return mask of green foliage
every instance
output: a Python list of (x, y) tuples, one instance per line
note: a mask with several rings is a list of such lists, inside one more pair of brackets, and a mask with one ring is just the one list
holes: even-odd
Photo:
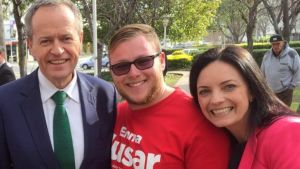
[[(290, 107), (292, 110), (297, 111), (298, 107), (299, 109), (300, 103), (300, 87), (296, 87), (293, 93), (293, 101), (291, 106)], [(298, 113), (300, 113), (299, 110)]]
[(259, 37), (261, 38), (254, 40), (257, 42), (262, 42), (260, 43), (269, 42), (269, 40), (270, 36), (262, 36), (264, 37)]
[(171, 13), (172, 17), (170, 22), (168, 34), (170, 39), (174, 41), (196, 40), (205, 35), (207, 27), (211, 24), (216, 13), (216, 11), (220, 4), (220, 0), (209, 1), (203, 0), (188, 0), (190, 1), (182, 0), (174, 1), (173, 7)]
[(196, 51), (193, 51), (189, 54), (193, 56), (193, 60), (195, 56), (201, 53), (200, 49), (199, 51), (195, 52)]
[[(255, 48), (253, 49), (271, 49), (271, 44), (269, 42), (265, 42), (259, 43), (255, 42), (253, 47)], [(289, 46), (293, 48), (297, 48), (300, 47), (300, 41), (291, 41), (290, 43), (289, 41)], [(245, 43), (238, 45), (242, 47), (244, 48), (247, 48), (247, 44)]]
[(120, 1), (102, 0), (98, 0), (97, 12), (98, 30), (98, 36), (101, 41), (107, 44), (110, 38), (117, 29), (128, 24), (135, 23), (141, 23), (148, 24), (154, 27), (161, 38), (163, 34), (162, 17), (163, 16), (171, 13), (171, 0), (151, 0), (129, 1)]
[(231, 40), (235, 43), (240, 43), (245, 33), (246, 29), (246, 24), (242, 17), (241, 11), (245, 11), (245, 6), (239, 4), (241, 3), (236, 0), (222, 0), (222, 2), (218, 10), (214, 21), (211, 27), (210, 26), (210, 30), (223, 32), (227, 38), (231, 38)]
[(252, 53), (252, 55), (255, 60), (259, 66), (261, 65), (264, 54), (270, 49), (254, 49)]
[(168, 60), (168, 70), (189, 70), (191, 66), (192, 62), (193, 61), (189, 61), (185, 59), (181, 59), (179, 60)]
[(111, 71), (106, 71), (108, 72), (101, 72), (101, 78), (107, 81), (112, 82), (112, 78), (110, 72)]
[[(255, 60), (259, 66), (260, 66), (264, 55), (267, 51), (271, 49), (271, 46), (269, 42), (265, 43), (254, 43), (254, 49), (252, 53), (252, 55)], [(300, 41), (293, 41), (289, 43), (290, 47), (294, 48), (298, 53), (299, 55), (300, 53)], [(210, 45), (201, 45), (199, 48), (200, 52), (198, 53), (202, 53), (209, 49), (218, 46)], [(244, 48), (247, 49), (247, 44), (243, 43), (245, 44), (240, 44), (238, 45)], [(182, 67), (180, 64), (176, 63), (174, 67), (176, 68), (178, 67), (182, 69)], [(193, 59), (192, 63), (196, 58), (197, 60), (198, 54), (195, 54), (193, 58)], [(187, 67), (191, 66), (187, 64)], [(180, 66), (177, 66), (178, 65)]]
[[(290, 43), (289, 41), (289, 46), (295, 48), (296, 48), (300, 47), (300, 41), (291, 41)], [(298, 51), (298, 53), (299, 53), (299, 52)]]
[[(271, 44), (269, 43), (255, 43), (253, 44), (254, 46), (253, 45), (254, 50), (257, 49), (270, 49), (271, 48)], [(240, 46), (246, 49), (247, 49), (247, 44), (245, 43), (241, 44), (240, 45)]]

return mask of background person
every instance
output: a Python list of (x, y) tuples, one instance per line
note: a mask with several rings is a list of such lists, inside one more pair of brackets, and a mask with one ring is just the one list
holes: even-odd
[(284, 41), (281, 35), (273, 35), (270, 39), (270, 43), (272, 44), (272, 48), (268, 51), (265, 54), (261, 65), (261, 69), (267, 81), (271, 88), (276, 94), (279, 99), (283, 101), (286, 105), (290, 106), (292, 102), (293, 96), (293, 92), (295, 87), (300, 85), (300, 59), (297, 51), (290, 47), (286, 41)]
[(152, 27), (144, 24), (132, 24), (124, 27), (117, 31), (113, 36), (109, 44), (110, 69), (113, 81), (119, 92), (126, 101), (119, 103), (117, 118), (114, 134), (112, 149), (112, 168), (120, 168), (124, 169), (135, 168), (160, 169), (197, 169), (201, 168), (214, 169), (223, 169), (227, 168), (229, 152), (229, 143), (226, 136), (223, 131), (216, 128), (205, 119), (194, 104), (191, 97), (178, 88), (175, 89), (166, 85), (163, 78), (163, 70), (165, 66), (165, 54), (161, 51), (160, 42), (157, 35)]
[(5, 48), (4, 46), (0, 46), (0, 86), (16, 79), (14, 72), (11, 66), (7, 64), (5, 57), (6, 56), (5, 52)]
[(63, 0), (38, 0), (28, 9), (25, 20), (27, 39), (29, 50), (31, 54), (39, 64), (39, 68), (29, 75), (25, 77), (0, 87), (0, 169), (7, 169), (11, 168), (18, 169), (39, 169), (43, 168), (56, 169), (105, 169), (110, 168), (111, 147), (115, 110), (116, 96), (116, 92), (111, 84), (100, 79), (80, 73), (74, 70), (81, 52), (83, 35), (82, 24), (82, 20), (79, 11), (71, 1)]
[(288, 169), (296, 169), (300, 168), (299, 153), (300, 155), (300, 118), (283, 103), (277, 98), (268, 86), (260, 70), (255, 61), (248, 51), (240, 47), (234, 46), (229, 46), (222, 50), (217, 48), (211, 49), (200, 55), (193, 65), (190, 74), (190, 90), (195, 102), (199, 105), (205, 117), (215, 126), (224, 128), (229, 132), (232, 137), (232, 145), (230, 165), (229, 169)]

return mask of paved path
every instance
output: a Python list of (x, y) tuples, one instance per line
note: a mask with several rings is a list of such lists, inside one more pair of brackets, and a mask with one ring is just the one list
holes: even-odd
[(189, 89), (189, 71), (170, 71), (167, 73), (176, 73), (184, 75), (178, 80), (178, 81), (175, 85), (176, 87), (180, 87), (181, 88), (187, 92), (189, 93), (190, 92)]

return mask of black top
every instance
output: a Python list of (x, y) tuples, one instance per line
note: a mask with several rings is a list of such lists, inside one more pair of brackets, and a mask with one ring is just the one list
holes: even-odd
[(232, 141), (231, 155), (229, 163), (229, 169), (238, 169), (239, 164), (244, 151), (244, 150), (246, 143), (247, 142), (240, 143), (234, 138), (233, 137), (231, 143)]
[(16, 79), (15, 75), (13, 71), (12, 67), (8, 66), (6, 62), (1, 65), (0, 66), (0, 86)]

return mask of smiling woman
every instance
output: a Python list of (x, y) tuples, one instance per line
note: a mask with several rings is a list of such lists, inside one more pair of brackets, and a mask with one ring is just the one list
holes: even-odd
[(232, 151), (229, 169), (251, 169), (249, 168), (270, 169), (276, 168), (279, 169), (293, 169), (300, 168), (299, 154), (300, 152), (300, 146), (299, 142), (300, 138), (300, 117), (277, 98), (267, 84), (258, 66), (249, 52), (241, 47), (234, 46), (230, 46), (223, 49), (213, 48), (198, 56), (192, 67), (190, 74), (190, 90), (195, 102), (200, 108), (205, 117), (215, 126), (224, 128), (229, 131), (232, 141)]

